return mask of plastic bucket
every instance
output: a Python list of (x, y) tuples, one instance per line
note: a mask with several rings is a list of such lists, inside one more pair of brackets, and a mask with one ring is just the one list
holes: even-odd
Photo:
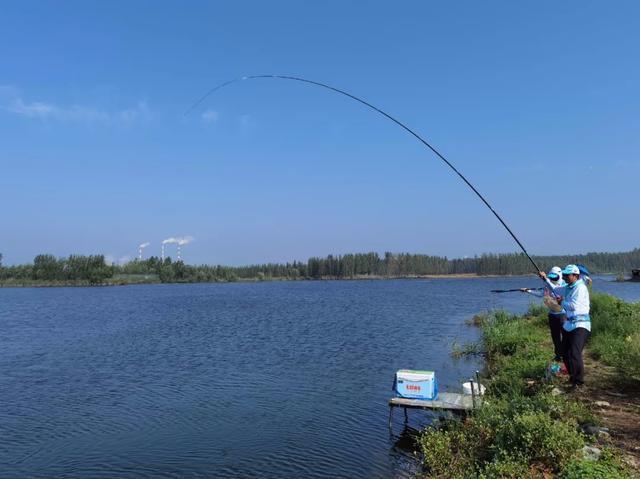
[(463, 394), (468, 395), (472, 395), (472, 383), (473, 385), (473, 393), (476, 395), (484, 395), (486, 391), (486, 389), (483, 385), (476, 382), (470, 383), (472, 382), (466, 382), (462, 384)]

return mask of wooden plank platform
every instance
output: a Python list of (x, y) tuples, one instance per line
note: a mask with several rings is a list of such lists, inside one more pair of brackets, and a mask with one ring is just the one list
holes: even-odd
[[(469, 411), (474, 409), (473, 397), (470, 395), (465, 395), (457, 393), (440, 392), (436, 400), (430, 400), (412, 399), (396, 397), (390, 399), (389, 404), (390, 408), (397, 407), (419, 409), (439, 409), (446, 410)], [(479, 406), (481, 402), (481, 397), (475, 397), (475, 407)]]

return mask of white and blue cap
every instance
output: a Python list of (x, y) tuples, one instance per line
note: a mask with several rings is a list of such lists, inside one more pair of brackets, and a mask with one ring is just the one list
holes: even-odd
[(580, 270), (577, 266), (573, 264), (569, 264), (562, 270), (562, 274), (564, 275), (573, 274), (579, 275), (580, 274)]
[(554, 281), (555, 281), (562, 278), (562, 269), (557, 266), (553, 266), (547, 275), (548, 278)]
[(578, 264), (575, 265), (579, 268), (581, 276), (582, 275), (587, 275), (587, 276), (591, 274), (586, 266), (578, 263)]

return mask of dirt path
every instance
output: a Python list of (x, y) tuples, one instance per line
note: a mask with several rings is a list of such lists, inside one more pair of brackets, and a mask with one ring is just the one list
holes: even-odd
[(619, 449), (623, 455), (624, 459), (632, 468), (637, 476), (640, 477), (640, 381), (621, 378), (613, 367), (607, 366), (596, 360), (586, 350), (585, 355), (586, 383), (583, 389), (576, 393), (577, 398), (589, 405), (590, 409), (599, 417), (602, 426), (608, 428), (610, 437), (605, 434), (598, 441), (603, 444), (609, 443)]

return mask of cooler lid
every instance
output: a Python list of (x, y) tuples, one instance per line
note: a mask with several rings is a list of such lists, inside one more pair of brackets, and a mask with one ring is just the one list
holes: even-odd
[(403, 379), (405, 380), (416, 381), (433, 380), (435, 376), (435, 372), (426, 370), (416, 370), (402, 369), (397, 371), (396, 375), (397, 379)]

